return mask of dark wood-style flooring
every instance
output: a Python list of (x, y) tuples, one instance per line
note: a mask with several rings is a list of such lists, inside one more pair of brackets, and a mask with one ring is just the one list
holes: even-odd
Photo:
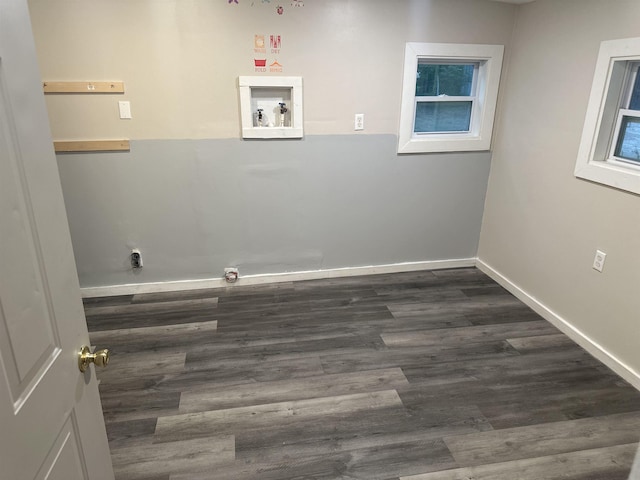
[(92, 345), (112, 348), (111, 365), (97, 375), (117, 480), (286, 480), (360, 479), (365, 480), (626, 480), (640, 436), (640, 393), (609, 370), (481, 272), (472, 268), (309, 281), (260, 286), (84, 299)]

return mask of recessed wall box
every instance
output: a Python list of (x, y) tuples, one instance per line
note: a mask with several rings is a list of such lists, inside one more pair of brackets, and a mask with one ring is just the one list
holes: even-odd
[(243, 138), (261, 138), (265, 139), (282, 138), (303, 138), (303, 132), (302, 77), (269, 77), (239, 76), (239, 87)]

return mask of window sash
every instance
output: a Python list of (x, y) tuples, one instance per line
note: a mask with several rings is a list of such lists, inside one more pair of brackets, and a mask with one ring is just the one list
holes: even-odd
[[(418, 57), (417, 66), (424, 65), (473, 65), (472, 83), (469, 96), (476, 96), (478, 82), (480, 63), (468, 60), (461, 60), (439, 59), (420, 57)], [(427, 98), (432, 96), (423, 96)], [(416, 95), (416, 99), (420, 97)], [(416, 76), (417, 74), (417, 67), (416, 69)]]
[(640, 120), (640, 111), (636, 110), (620, 109), (614, 129), (614, 133), (607, 162), (614, 164), (617, 164), (626, 168), (636, 168), (640, 169), (640, 161), (626, 158), (616, 155), (616, 151), (618, 150), (619, 143), (624, 136), (625, 132), (622, 131), (622, 127), (625, 121), (625, 117), (635, 118)]
[[(631, 102), (633, 98), (634, 91), (637, 83), (640, 79), (638, 73), (639, 68), (640, 70), (640, 62), (635, 62), (629, 61), (627, 67), (627, 78), (623, 87), (623, 93), (620, 108), (632, 110)], [(632, 109), (635, 110), (640, 110), (640, 109)]]
[[(477, 104), (475, 96), (461, 96), (451, 97), (444, 95), (440, 96), (426, 96), (416, 97), (416, 100), (414, 104), (414, 110), (412, 130), (412, 137), (420, 137), (441, 135), (464, 134), (470, 133), (473, 129), (474, 125), (473, 126), (474, 115)], [(442, 102), (452, 103), (456, 102), (463, 103), (471, 103), (471, 108), (469, 112), (468, 128), (465, 130), (453, 130), (447, 131), (443, 130), (425, 131), (415, 131), (418, 112), (418, 105), (421, 103), (437, 103)]]

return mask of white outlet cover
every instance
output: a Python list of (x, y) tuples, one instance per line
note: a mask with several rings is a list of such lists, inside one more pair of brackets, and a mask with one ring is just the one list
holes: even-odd
[(128, 101), (119, 101), (118, 103), (120, 120), (121, 119), (132, 119), (130, 102)]
[(597, 271), (602, 273), (606, 258), (606, 253), (603, 252), (599, 250), (597, 250), (594, 258), (593, 265), (593, 269), (597, 270)]
[(354, 130), (358, 131), (360, 130), (364, 130), (364, 114), (355, 114), (354, 126)]

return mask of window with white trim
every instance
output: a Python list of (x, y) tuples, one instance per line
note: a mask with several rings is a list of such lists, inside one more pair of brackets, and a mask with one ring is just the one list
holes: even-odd
[(479, 45), (407, 43), (405, 51), (405, 61), (398, 152), (404, 153), (489, 150), (503, 54), (503, 45)]
[(640, 37), (602, 42), (598, 58), (575, 170), (575, 176), (634, 193), (640, 194)]

